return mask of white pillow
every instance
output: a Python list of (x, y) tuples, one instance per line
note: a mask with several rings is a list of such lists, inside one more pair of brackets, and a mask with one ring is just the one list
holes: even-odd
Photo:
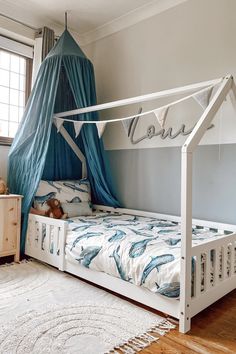
[(91, 216), (93, 213), (89, 203), (87, 202), (81, 202), (79, 203), (63, 203), (61, 204), (64, 214), (65, 212), (68, 216), (68, 218), (72, 218), (78, 216)]
[(39, 210), (48, 210), (47, 200), (54, 198), (58, 199), (62, 203), (67, 203), (90, 202), (91, 198), (90, 185), (88, 179), (82, 179), (80, 180), (73, 180), (51, 181), (47, 181), (41, 180), (37, 191), (34, 200), (34, 207)]

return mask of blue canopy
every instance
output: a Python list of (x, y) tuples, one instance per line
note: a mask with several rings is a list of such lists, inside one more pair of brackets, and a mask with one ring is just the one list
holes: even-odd
[[(8, 181), (10, 192), (23, 195), (22, 214), (23, 218), (21, 242), (21, 251), (24, 252), (25, 240), (28, 218), (28, 214), (41, 179), (59, 180), (64, 179), (76, 179), (81, 177), (81, 163), (71, 148), (60, 134), (58, 134), (53, 122), (54, 113), (88, 106), (96, 104), (95, 78), (92, 64), (85, 55), (66, 29), (41, 65), (20, 125), (10, 150), (8, 169)], [(98, 136), (95, 124), (84, 124), (79, 137), (74, 140), (86, 157), (88, 173), (92, 191), (92, 202), (105, 205), (120, 206), (113, 193), (111, 180), (102, 143)], [(74, 116), (73, 120), (98, 120), (97, 112)], [(73, 124), (69, 123), (63, 123), (70, 136), (75, 136)]]

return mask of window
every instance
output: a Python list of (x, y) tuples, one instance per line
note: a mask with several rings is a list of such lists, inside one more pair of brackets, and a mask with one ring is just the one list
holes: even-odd
[(29, 94), (29, 84), (31, 80), (31, 73), (32, 59), (27, 58), (0, 48), (0, 144), (11, 144), (23, 115), (25, 104)]

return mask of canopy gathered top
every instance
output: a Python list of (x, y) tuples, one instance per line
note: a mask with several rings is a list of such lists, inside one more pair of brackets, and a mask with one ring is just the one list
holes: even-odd
[[(57, 112), (90, 106), (96, 104), (96, 96), (93, 66), (79, 47), (66, 29), (41, 65), (21, 122), (10, 150), (8, 169), (8, 182), (11, 193), (20, 194), (24, 196), (22, 207), (23, 220), (21, 244), (21, 251), (24, 251), (28, 214), (41, 179), (55, 180), (66, 179), (76, 179), (84, 177), (86, 171), (82, 171), (82, 164), (75, 153), (67, 143), (73, 133), (73, 127), (69, 124), (65, 124), (64, 129), (68, 139), (64, 139), (62, 135), (58, 134), (56, 128), (53, 124), (53, 117)], [(92, 191), (93, 202), (113, 206), (120, 205), (113, 193), (113, 189), (102, 143), (99, 139), (94, 125), (88, 125), (82, 129), (80, 136), (75, 139), (74, 144), (77, 149), (86, 159), (86, 168)], [(93, 120), (98, 121), (98, 114), (94, 112), (74, 117), (78, 120), (82, 119), (86, 121)]]

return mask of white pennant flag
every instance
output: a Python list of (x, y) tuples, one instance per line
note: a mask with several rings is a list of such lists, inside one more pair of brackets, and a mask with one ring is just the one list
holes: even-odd
[(130, 136), (131, 129), (133, 122), (135, 118), (129, 118), (131, 119), (122, 120), (122, 123), (125, 131), (128, 137)]
[(54, 118), (54, 123), (57, 129), (57, 133), (61, 131), (60, 130), (64, 122), (64, 120), (60, 118)]
[(74, 124), (75, 134), (76, 132), (75, 138), (77, 138), (80, 133), (81, 129), (83, 125), (83, 122), (79, 121), (75, 121)]
[(106, 125), (107, 124), (102, 122), (100, 123), (96, 123), (98, 134), (99, 138), (101, 138), (105, 130)]
[(208, 90), (204, 90), (206, 91), (196, 93), (193, 97), (200, 106), (205, 110), (207, 107), (209, 103), (213, 88), (214, 87), (209, 87)]
[(165, 107), (158, 109), (154, 110), (154, 113), (161, 127), (164, 128), (168, 112), (169, 108), (170, 107)]

